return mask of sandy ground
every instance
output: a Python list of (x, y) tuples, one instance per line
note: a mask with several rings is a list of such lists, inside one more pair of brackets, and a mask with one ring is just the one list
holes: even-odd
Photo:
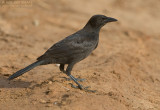
[[(0, 110), (160, 110), (160, 20), (160, 1), (158, 0), (87, 0), (33, 0), (31, 5), (24, 7), (15, 6), (8, 4), (0, 7)], [(67, 81), (62, 77), (66, 77), (66, 75), (60, 72), (57, 65), (48, 65), (38, 67), (18, 78), (12, 81), (8, 81), (7, 79), (11, 74), (35, 61), (35, 59), (45, 52), (53, 44), (58, 41), (82, 28), (88, 20), (93, 14), (102, 14), (113, 17), (118, 19), (119, 21), (115, 23), (111, 23), (104, 26), (100, 33), (100, 40), (98, 48), (86, 59), (77, 64), (74, 68), (72, 72), (74, 76), (87, 79), (86, 81), (80, 83), (85, 86), (91, 86), (91, 90), (98, 90), (95, 94), (72, 88), (69, 83), (74, 83), (71, 81)]]

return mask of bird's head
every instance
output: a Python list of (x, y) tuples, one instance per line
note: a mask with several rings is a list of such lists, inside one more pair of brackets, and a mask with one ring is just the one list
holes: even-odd
[(117, 21), (117, 19), (109, 17), (102, 15), (95, 15), (91, 17), (85, 27), (89, 27), (88, 26), (95, 29), (99, 29), (105, 25), (106, 23), (113, 22)]

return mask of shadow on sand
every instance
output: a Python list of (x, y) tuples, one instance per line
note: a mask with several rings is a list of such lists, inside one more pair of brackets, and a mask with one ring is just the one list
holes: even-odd
[(0, 76), (0, 88), (26, 88), (30, 86), (31, 82), (20, 81), (18, 80), (13, 80), (9, 81), (8, 78), (8, 76), (3, 76), (1, 73)]

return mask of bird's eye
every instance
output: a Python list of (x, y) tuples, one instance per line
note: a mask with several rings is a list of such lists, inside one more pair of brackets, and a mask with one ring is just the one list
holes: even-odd
[(106, 20), (106, 18), (102, 18), (102, 20)]

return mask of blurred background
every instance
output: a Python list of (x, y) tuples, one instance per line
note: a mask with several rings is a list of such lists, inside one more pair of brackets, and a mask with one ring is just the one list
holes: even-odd
[[(160, 110), (160, 30), (160, 0), (101, 0), (30, 0), (1, 0), (0, 3), (0, 108), (3, 110), (18, 110), (22, 109), (27, 110), (32, 108), (34, 110), (83, 110)], [(118, 19), (118, 22), (105, 25), (100, 32), (100, 39), (98, 48), (86, 59), (77, 64), (71, 73), (77, 77), (85, 78), (87, 80), (81, 83), (86, 86), (91, 86), (91, 90), (97, 90), (97, 93), (89, 93), (72, 88), (69, 84), (74, 82), (64, 80), (65, 75), (61, 73), (56, 65), (41, 66), (14, 80), (9, 82), (7, 79), (9, 75), (26, 66), (33, 62), (51, 46), (58, 41), (75, 32), (84, 26), (91, 16), (97, 14), (101, 14)]]

